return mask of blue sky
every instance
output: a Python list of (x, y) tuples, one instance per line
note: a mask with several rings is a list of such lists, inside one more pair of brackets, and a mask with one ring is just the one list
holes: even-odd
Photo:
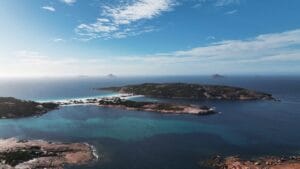
[(279, 0), (262, 1), (258, 0), (33, 0), (29, 1), (21, 0), (0, 0), (0, 18), (1, 22), (0, 33), (0, 76), (71, 76), (84, 75), (99, 76), (111, 73), (119, 75), (204, 75), (217, 73), (224, 74), (249, 74), (253, 75), (274, 74), (283, 74), (294, 75), (300, 73), (300, 1), (296, 0), (283, 1)]

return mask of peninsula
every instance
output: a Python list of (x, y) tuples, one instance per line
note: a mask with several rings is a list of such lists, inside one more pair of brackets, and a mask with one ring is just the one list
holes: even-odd
[(93, 149), (90, 145), (82, 143), (68, 143), (49, 142), (41, 140), (20, 140), (13, 138), (8, 139), (0, 139), (0, 169), (39, 169), (43, 168), (52, 169), (62, 169), (64, 165), (79, 165), (84, 164), (91, 161), (97, 157)]
[(145, 111), (162, 113), (175, 114), (184, 114), (205, 115), (217, 113), (214, 109), (207, 106), (202, 106), (186, 105), (171, 103), (146, 102), (138, 102), (121, 98), (119, 97), (103, 97), (105, 98), (95, 99), (90, 99), (72, 100), (64, 102), (59, 102), (56, 104), (65, 105), (95, 105), (103, 107), (116, 108), (124, 109), (128, 110)]
[(171, 99), (176, 98), (185, 99), (208, 100), (275, 100), (271, 94), (249, 90), (247, 89), (236, 87), (227, 86), (213, 85), (190, 84), (184, 83), (143, 83), (145, 84), (131, 85), (116, 87), (98, 88), (98, 90), (109, 90), (121, 93), (130, 93), (136, 95), (142, 95), (150, 97), (163, 98), (169, 98)]
[(21, 100), (11, 97), (0, 97), (0, 118), (18, 118), (25, 117), (36, 116), (41, 115), (47, 113), (47, 112), (55, 109), (58, 108), (59, 105), (55, 103), (37, 103), (39, 102)]
[(205, 106), (200, 106), (186, 105), (167, 103), (147, 102), (138, 102), (130, 100), (122, 99), (118, 97), (113, 97), (115, 98), (107, 99), (103, 99), (99, 101), (99, 106), (114, 107), (130, 110), (146, 111), (162, 113), (177, 114), (187, 114), (204, 115), (213, 114), (217, 112), (212, 108)]

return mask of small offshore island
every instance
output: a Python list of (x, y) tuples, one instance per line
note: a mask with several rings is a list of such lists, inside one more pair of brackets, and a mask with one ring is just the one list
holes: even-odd
[(131, 93), (135, 95), (142, 95), (150, 97), (163, 98), (176, 99), (174, 98), (183, 99), (208, 100), (275, 100), (271, 94), (264, 93), (262, 92), (258, 92), (242, 88), (237, 87), (214, 85), (202, 85), (198, 84), (176, 83), (143, 83), (145, 84), (131, 85), (116, 87), (98, 88), (98, 90), (108, 90), (117, 92), (122, 93)]

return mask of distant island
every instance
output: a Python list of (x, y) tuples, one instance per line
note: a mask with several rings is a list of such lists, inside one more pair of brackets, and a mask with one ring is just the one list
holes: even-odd
[(3, 169), (58, 169), (62, 169), (64, 165), (78, 165), (85, 164), (90, 161), (97, 158), (95, 151), (92, 146), (84, 143), (67, 143), (49, 142), (41, 140), (19, 140), (15, 138), (11, 138), (9, 139), (0, 139), (0, 161), (1, 159), (0, 168)]
[(109, 74), (105, 77), (112, 78), (116, 78), (117, 76), (113, 74)]
[(189, 83), (143, 83), (145, 84), (131, 85), (116, 87), (98, 88), (98, 90), (109, 90), (121, 93), (131, 93), (135, 95), (142, 95), (150, 97), (163, 98), (168, 98), (172, 99), (176, 98), (185, 99), (208, 100), (275, 100), (271, 94), (249, 90), (247, 89), (237, 87), (214, 85), (188, 84)]
[(213, 77), (212, 78), (216, 79), (225, 78), (225, 76), (219, 74), (215, 74), (211, 76)]
[(59, 105), (55, 103), (37, 103), (39, 102), (21, 100), (11, 97), (0, 97), (0, 118), (18, 118), (25, 117), (36, 116), (41, 115), (47, 113), (47, 112), (55, 109), (58, 108)]

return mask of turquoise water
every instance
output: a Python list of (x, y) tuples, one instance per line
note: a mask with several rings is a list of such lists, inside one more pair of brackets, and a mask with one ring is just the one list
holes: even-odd
[[(150, 77), (146, 78), (95, 79), (56, 79), (10, 80), (0, 81), (0, 95), (13, 96), (26, 99), (43, 100), (74, 98), (109, 95), (114, 93), (93, 90), (93, 88), (134, 83), (149, 82), (183, 82), (224, 84), (245, 87), (274, 94), (282, 102), (264, 101), (238, 102), (224, 101), (209, 101), (175, 100), (175, 102), (195, 104), (203, 104), (215, 107), (222, 113), (208, 116), (180, 115), (168, 115), (139, 111), (131, 111), (90, 106), (65, 106), (39, 117), (16, 119), (6, 119), (0, 120), (0, 134), (1, 138), (14, 137), (29, 139), (45, 139), (54, 141), (77, 142), (87, 142), (95, 146), (102, 158), (98, 161), (88, 165), (69, 168), (81, 168), (94, 169), (98, 168), (111, 169), (170, 169), (195, 169), (204, 168), (198, 163), (216, 154), (227, 155), (238, 155), (250, 157), (264, 155), (300, 154), (300, 136), (299, 132), (300, 126), (300, 103), (300, 79), (296, 77), (273, 77), (261, 78), (253, 77), (243, 78), (239, 77), (214, 80), (207, 77)], [(135, 100), (153, 100), (153, 98), (141, 98), (135, 98)], [(171, 102), (171, 100), (154, 100)]]
[[(82, 109), (86, 109), (86, 106), (66, 106), (40, 117), (29, 118), (16, 120), (2, 120), (0, 124), (0, 135), (8, 137), (15, 136), (22, 138), (26, 137), (27, 133), (26, 132), (30, 130), (41, 133), (65, 133), (69, 137), (94, 138), (100, 138), (104, 137), (116, 139), (124, 141), (134, 141), (160, 134), (175, 133), (183, 134), (186, 133), (212, 133), (233, 144), (242, 144), (246, 142), (236, 134), (232, 132), (224, 126), (214, 125), (202, 123), (195, 121), (188, 121), (180, 120), (180, 117), (175, 117), (178, 119), (169, 119), (169, 117), (176, 115), (167, 115), (163, 116), (156, 114), (146, 112), (142, 112), (145, 116), (139, 116), (135, 114), (138, 112), (122, 110), (112, 110), (105, 108), (95, 107), (90, 107), (88, 111), (94, 111), (99, 113), (94, 116), (86, 114), (86, 118), (78, 119), (69, 116), (84, 116), (80, 113), (87, 110), (78, 111)], [(112, 117), (105, 115), (108, 113), (117, 113), (113, 111), (118, 111), (118, 113), (127, 114), (131, 116)], [(150, 116), (145, 117), (148, 113)], [(156, 117), (157, 118), (152, 118), (151, 116)]]

